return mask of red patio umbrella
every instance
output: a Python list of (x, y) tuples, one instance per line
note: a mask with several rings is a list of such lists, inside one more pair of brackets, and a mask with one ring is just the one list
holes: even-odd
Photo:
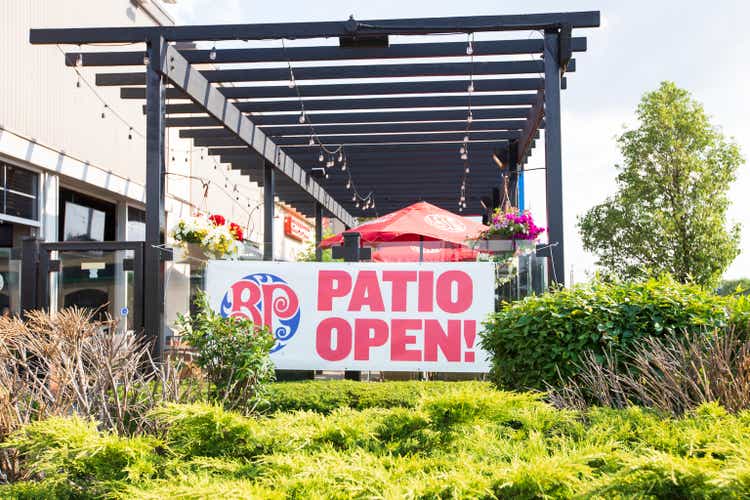
[(477, 257), (477, 252), (465, 246), (441, 241), (431, 240), (427, 241), (394, 241), (371, 244), (372, 250), (372, 262), (444, 262), (475, 261)]
[[(468, 260), (472, 251), (456, 251), (455, 246), (463, 247), (468, 240), (477, 238), (487, 227), (481, 224), (425, 202), (419, 202), (394, 212), (390, 213), (356, 227), (347, 231), (360, 233), (362, 243), (367, 246), (378, 247), (378, 243), (387, 242), (414, 242), (418, 249), (421, 241), (434, 241), (447, 242), (452, 245), (442, 245), (441, 252), (445, 256), (447, 250), (452, 256), (444, 260)], [(321, 241), (320, 247), (326, 248), (342, 244), (343, 238), (341, 233)], [(436, 252), (432, 252), (434, 245), (421, 243), (423, 260), (443, 260), (435, 258)], [(397, 248), (383, 251), (393, 253), (397, 252), (402, 254), (410, 250), (405, 244), (406, 250)], [(432, 253), (434, 257), (428, 257), (426, 253)]]

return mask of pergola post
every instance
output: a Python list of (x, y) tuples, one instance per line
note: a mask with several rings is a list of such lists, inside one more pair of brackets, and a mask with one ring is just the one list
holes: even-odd
[(274, 230), (275, 180), (275, 173), (273, 165), (268, 162), (264, 162), (264, 204), (263, 247), (263, 260), (272, 261), (274, 257), (274, 250), (273, 246)]
[(318, 202), (316, 202), (314, 207), (315, 223), (315, 260), (319, 262), (322, 261), (322, 249), (320, 246), (322, 239), (322, 215), (323, 209), (322, 205)]
[(163, 352), (164, 269), (162, 256), (165, 231), (165, 185), (164, 181), (165, 163), (165, 133), (164, 120), (165, 98), (165, 79), (161, 71), (165, 43), (163, 37), (154, 37), (149, 41), (147, 51), (149, 62), (146, 68), (146, 221), (144, 272), (144, 323), (146, 335), (153, 337), (154, 345), (153, 349), (157, 356), (161, 356)]
[(559, 30), (545, 30), (544, 55), (545, 84), (544, 95), (545, 138), (546, 196), (548, 234), (550, 246), (550, 271), (552, 280), (557, 283), (564, 284), (565, 271), (564, 260), (563, 209), (561, 138), (560, 86), (561, 78), (561, 69), (559, 55)]

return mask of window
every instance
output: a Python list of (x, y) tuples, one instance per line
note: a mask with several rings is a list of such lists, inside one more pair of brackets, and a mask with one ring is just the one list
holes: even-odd
[(2, 162), (0, 162), (0, 213), (4, 215), (36, 221), (38, 220), (38, 191), (39, 177), (37, 173)]
[(140, 209), (129, 206), (127, 214), (128, 221), (127, 222), (127, 241), (144, 241), (146, 234), (146, 215), (145, 211)]
[(116, 205), (102, 200), (78, 193), (68, 189), (60, 188), (60, 200), (59, 233), (62, 241), (116, 241)]

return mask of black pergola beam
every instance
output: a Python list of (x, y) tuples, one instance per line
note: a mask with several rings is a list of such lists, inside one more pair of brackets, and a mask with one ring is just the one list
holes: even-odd
[(161, 35), (166, 41), (231, 40), (296, 39), (388, 35), (421, 35), (443, 33), (467, 33), (491, 31), (508, 31), (556, 29), (565, 24), (575, 28), (585, 28), (598, 27), (600, 23), (599, 11), (576, 12), (433, 18), (373, 20), (359, 21), (352, 19), (346, 21), (246, 24), (187, 26), (131, 27), (31, 29), (30, 42), (34, 44), (71, 44), (144, 42)]
[[(318, 97), (337, 97), (412, 94), (445, 94), (466, 93), (469, 80), (462, 80), (410, 82), (379, 82), (336, 84), (298, 85), (300, 94), (305, 98)], [(297, 91), (287, 85), (274, 85), (272, 86), (253, 86), (221, 87), (217, 89), (227, 98), (252, 99), (298, 98)], [(476, 79), (473, 83), (476, 92), (536, 91), (544, 89), (544, 78), (521, 77), (523, 78)], [(143, 87), (122, 87), (121, 98), (142, 99), (145, 95)], [(177, 89), (168, 88), (166, 93), (169, 98), (184, 98), (183, 94)]]
[[(432, 77), (478, 75), (494, 75), (542, 73), (544, 69), (543, 60), (523, 60), (521, 61), (504, 61), (494, 62), (476, 61), (472, 63), (430, 63), (375, 65), (301, 67), (294, 69), (295, 80), (326, 80), (382, 78)], [(275, 81), (287, 81), (291, 78), (289, 68), (255, 68), (253, 69), (222, 69), (201, 71), (202, 75), (211, 83), (268, 82)], [(119, 73), (97, 73), (95, 80), (97, 86), (136, 86), (143, 85), (145, 81), (145, 72), (121, 72)], [(570, 59), (567, 68), (568, 73), (575, 71), (575, 59)]]
[[(336, 60), (345, 60), (456, 57), (465, 55), (466, 44), (462, 42), (449, 42), (445, 43), (418, 43), (394, 44), (387, 47), (349, 47), (333, 46), (254, 48), (240, 48), (218, 49), (214, 51), (208, 50), (182, 50), (181, 52), (188, 62), (192, 64), (262, 63), (276, 61), (289, 62)], [(145, 52), (139, 51), (125, 52), (70, 52), (65, 55), (66, 66), (124, 66), (143, 65)], [(535, 54), (543, 52), (543, 40), (539, 39), (476, 41), (473, 45), (475, 55), (480, 56), (524, 54)], [(576, 37), (571, 39), (571, 51), (576, 52), (586, 51), (587, 46), (585, 37)]]
[[(467, 117), (467, 110), (420, 109), (411, 111), (395, 110), (363, 113), (359, 112), (309, 113), (309, 122), (316, 126), (320, 124), (394, 122), (451, 121), (465, 121)], [(528, 108), (515, 107), (513, 108), (483, 109), (472, 109), (473, 121), (482, 120), (513, 119), (527, 118)], [(250, 116), (255, 124), (261, 127), (271, 125), (286, 125), (299, 124), (299, 114), (264, 114)]]
[[(350, 135), (326, 136), (321, 138), (328, 144), (346, 144), (350, 142), (375, 144), (376, 143), (421, 142), (451, 141), (462, 142), (464, 137), (468, 135), (470, 143), (480, 140), (493, 140), (497, 141), (517, 139), (520, 133), (514, 131), (476, 131), (467, 133), (461, 132), (410, 133), (396, 134), (374, 134), (354, 136)], [(286, 136), (273, 139), (280, 146), (304, 146), (309, 147), (309, 136), (293, 137)]]
[[(352, 134), (391, 133), (414, 132), (412, 133), (429, 132), (463, 131), (466, 127), (466, 121), (445, 122), (403, 123), (404, 122), (373, 124), (337, 124), (315, 125), (315, 131), (318, 136), (323, 137), (329, 135)], [(475, 131), (498, 130), (522, 130), (526, 120), (494, 120), (490, 121), (472, 122), (471, 130)], [(226, 133), (220, 127), (202, 128), (195, 127), (183, 129), (179, 132), (180, 137), (187, 138), (218, 137)], [(281, 137), (291, 135), (306, 135), (310, 127), (285, 127), (267, 127), (263, 128), (268, 137)], [(167, 126), (181, 126), (172, 123), (172, 119), (167, 121)]]

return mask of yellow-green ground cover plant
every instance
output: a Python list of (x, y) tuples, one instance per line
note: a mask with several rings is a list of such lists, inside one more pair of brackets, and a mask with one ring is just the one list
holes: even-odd
[[(581, 411), (557, 409), (544, 401), (542, 394), (502, 392), (483, 382), (436, 383), (424, 381), (417, 397), (394, 408), (386, 391), (371, 397), (366, 405), (326, 407), (316, 411), (294, 409), (293, 394), (299, 394), (300, 406), (309, 404), (303, 390), (354, 393), (350, 383), (334, 381), (281, 384), (271, 395), (286, 392), (285, 410), (251, 418), (208, 403), (169, 404), (156, 408), (149, 414), (159, 432), (124, 438), (100, 429), (94, 421), (78, 417), (55, 417), (23, 427), (3, 445), (18, 449), (26, 475), (26, 480), (0, 486), (0, 498), (552, 498), (747, 498), (750, 494), (750, 412), (730, 413), (716, 403), (703, 404), (676, 418), (638, 407), (615, 409), (594, 407)], [(399, 392), (414, 388), (418, 383), (385, 382), (378, 385)]]

